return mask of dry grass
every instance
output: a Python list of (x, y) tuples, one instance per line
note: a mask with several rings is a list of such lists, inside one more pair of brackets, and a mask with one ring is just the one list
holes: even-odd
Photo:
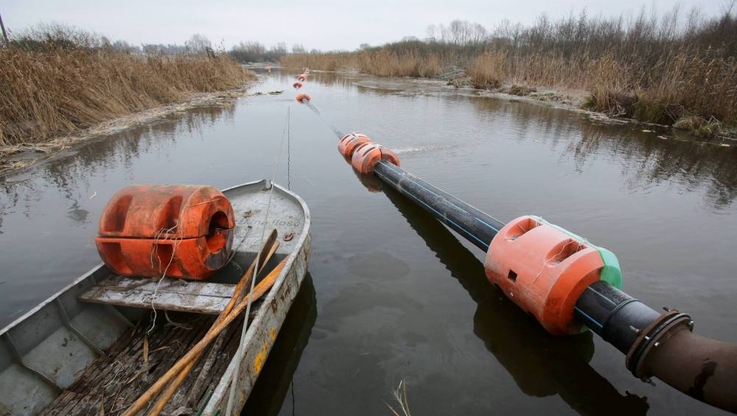
[(0, 109), (0, 146), (42, 142), (58, 136), (65, 135), (110, 119), (165, 104), (182, 103), (193, 93), (218, 91), (241, 87), (255, 76), (222, 54), (214, 59), (196, 55), (156, 56), (135, 55), (104, 48), (93, 48), (74, 45), (62, 47), (55, 45), (35, 43), (32, 48), (15, 45), (0, 51)]
[(392, 406), (387, 403), (387, 405), (391, 411), (395, 416), (411, 416), (406, 388), (406, 383), (403, 379), (398, 385), (396, 389), (392, 391), (392, 395), (399, 406), (399, 411), (395, 410)]
[(424, 54), (416, 50), (410, 50), (397, 52), (381, 48), (374, 50), (362, 51), (354, 53), (329, 53), (319, 54), (289, 55), (281, 58), (280, 64), (289, 67), (303, 67), (331, 71), (357, 71), (383, 77), (408, 77), (431, 78), (439, 76), (447, 67), (455, 62), (455, 58), (444, 54)]
[(498, 89), (504, 86), (538, 87), (587, 90), (592, 95), (587, 102), (590, 109), (614, 116), (633, 118), (643, 121), (670, 124), (685, 116), (696, 116), (733, 126), (737, 125), (737, 20), (731, 10), (708, 20), (693, 12), (684, 18), (679, 16), (679, 9), (675, 8), (661, 17), (642, 14), (633, 18), (590, 18), (583, 14), (552, 22), (542, 15), (532, 27), (508, 25), (480, 40), (465, 43), (444, 39), (400, 42), (357, 52), (297, 55), (285, 56), (280, 62), (285, 66), (309, 66), (314, 69), (339, 70), (351, 69), (379, 76), (437, 77), (445, 68), (458, 67), (465, 69), (472, 86), (483, 89)]

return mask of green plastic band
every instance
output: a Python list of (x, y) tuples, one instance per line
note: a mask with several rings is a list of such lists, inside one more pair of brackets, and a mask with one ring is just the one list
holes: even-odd
[(561, 227), (551, 223), (538, 216), (532, 215), (529, 216), (538, 222), (552, 227), (562, 232), (581, 243), (589, 246), (595, 249), (599, 252), (603, 263), (603, 267), (600, 273), (600, 280), (610, 284), (618, 289), (622, 289), (622, 276), (619, 261), (614, 253), (604, 248), (595, 245), (591, 243), (586, 239), (579, 236)]

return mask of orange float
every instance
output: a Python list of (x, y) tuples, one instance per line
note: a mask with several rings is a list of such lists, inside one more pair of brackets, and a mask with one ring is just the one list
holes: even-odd
[(398, 156), (392, 151), (374, 143), (365, 143), (356, 147), (352, 157), (351, 164), (355, 170), (364, 175), (372, 174), (375, 165), (380, 161), (387, 161), (397, 166), (400, 166), (400, 162)]
[(211, 186), (181, 185), (132, 185), (119, 190), (108, 203), (100, 218), (99, 227), (99, 236), (95, 239), (98, 250), (104, 263), (115, 272), (121, 275), (155, 277), (166, 275), (172, 277), (200, 280), (208, 277), (227, 264), (231, 252), (235, 222), (231, 204), (219, 190)]
[(305, 74), (300, 74), (297, 78), (297, 80), (301, 82), (305, 82), (307, 78), (307, 75)]
[(298, 89), (302, 88), (303, 84), (300, 82), (296, 82), (293, 84), (293, 88)]
[(485, 263), (486, 275), (489, 281), (499, 286), (511, 300), (524, 310), (532, 314), (550, 333), (558, 335), (579, 333), (582, 327), (574, 321), (574, 308), (577, 300), (589, 285), (599, 280), (604, 280), (616, 286), (621, 286), (621, 274), (616, 257), (609, 251), (592, 245), (583, 239), (537, 217), (524, 216), (507, 223), (493, 239), (488, 250)]
[(303, 100), (310, 101), (311, 99), (311, 98), (308, 94), (304, 93), (301, 93), (296, 96), (296, 100), (300, 103), (303, 103)]
[(372, 143), (371, 139), (361, 133), (353, 132), (342, 137), (338, 144), (338, 150), (343, 156), (347, 158), (351, 158), (356, 148), (361, 145), (368, 143)]

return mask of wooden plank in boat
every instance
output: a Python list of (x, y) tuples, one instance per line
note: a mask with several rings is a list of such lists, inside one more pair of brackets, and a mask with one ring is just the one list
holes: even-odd
[(159, 284), (160, 279), (140, 278), (134, 278), (119, 276), (113, 276), (102, 281), (96, 286), (79, 296), (80, 301), (113, 305), (150, 309), (154, 291), (156, 295), (154, 305), (157, 310), (164, 310), (199, 313), (217, 315), (225, 308), (235, 288), (234, 284), (213, 283), (166, 278)]

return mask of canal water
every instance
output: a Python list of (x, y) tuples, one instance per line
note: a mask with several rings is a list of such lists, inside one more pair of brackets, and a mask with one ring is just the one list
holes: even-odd
[(429, 82), (314, 73), (305, 87), (323, 118), (296, 102), (291, 87), (297, 73), (270, 72), (252, 92), (285, 90), (283, 94), (246, 97), (234, 104), (188, 111), (108, 137), (97, 139), (22, 173), (0, 179), (0, 325), (4, 326), (100, 262), (94, 244), (99, 214), (116, 190), (131, 183), (198, 183), (224, 187), (272, 176), (278, 162), (277, 180), (305, 198), (313, 215), (311, 272), (248, 406), (249, 414), (312, 415), (392, 415), (389, 405), (400, 411), (392, 394), (402, 382), (412, 415), (556, 414), (715, 415), (724, 413), (689, 398), (656, 380), (655, 387), (635, 379), (624, 367), (625, 356), (590, 333), (564, 338), (551, 336), (484, 279), (482, 253), (403, 198), (373, 181), (359, 179), (336, 151), (336, 139), (328, 123), (346, 131), (358, 130), (399, 154), (403, 168), (505, 222), (524, 214), (537, 214), (616, 253), (623, 267), (624, 291), (657, 309), (666, 306), (688, 312), (695, 318), (697, 334), (737, 343), (737, 143), (699, 142), (646, 126), (602, 123), (554, 106), (491, 98)]

